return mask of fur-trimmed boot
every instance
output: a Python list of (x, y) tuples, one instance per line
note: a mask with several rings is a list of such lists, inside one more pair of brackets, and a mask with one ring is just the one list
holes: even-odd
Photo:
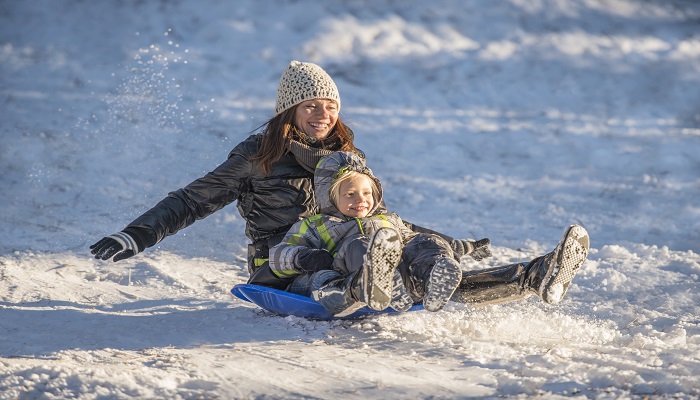
[(498, 304), (522, 299), (533, 293), (538, 295), (545, 303), (554, 304), (560, 302), (566, 293), (575, 275), (583, 264), (587, 257), (590, 244), (590, 239), (587, 231), (582, 227), (575, 224), (567, 228), (554, 251), (543, 256), (535, 258), (527, 264), (522, 263), (482, 270), (464, 272), (459, 287), (452, 297), (452, 301), (481, 304)]
[(384, 310), (391, 304), (395, 272), (401, 257), (402, 243), (399, 234), (391, 228), (382, 228), (377, 230), (370, 240), (367, 250), (364, 256), (364, 263), (361, 269), (340, 278), (332, 280), (318, 289), (312, 291), (312, 297), (326, 308), (332, 315), (340, 317), (347, 316), (366, 305), (373, 310)]

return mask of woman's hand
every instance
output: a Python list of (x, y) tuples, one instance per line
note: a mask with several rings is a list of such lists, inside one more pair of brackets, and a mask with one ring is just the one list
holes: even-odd
[(114, 262), (128, 258), (140, 252), (139, 248), (143, 248), (138, 243), (136, 239), (127, 233), (122, 231), (109, 236), (105, 237), (96, 243), (90, 246), (91, 254), (95, 255), (95, 259), (108, 260), (114, 256), (113, 260)]
[(465, 255), (470, 255), (474, 260), (479, 261), (492, 256), (492, 253), (489, 247), (490, 243), (490, 238), (484, 238), (476, 241), (469, 239), (455, 239), (450, 243), (453, 250), (458, 257)]

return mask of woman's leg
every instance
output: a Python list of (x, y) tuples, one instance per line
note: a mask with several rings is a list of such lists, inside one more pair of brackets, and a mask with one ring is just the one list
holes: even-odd
[(551, 304), (556, 304), (563, 298), (577, 272), (586, 260), (590, 243), (589, 235), (583, 227), (577, 225), (573, 225), (567, 228), (554, 251), (545, 255), (534, 259), (528, 263), (522, 263), (482, 270), (464, 272), (459, 287), (452, 297), (453, 301), (486, 305), (503, 303), (523, 299), (532, 294), (536, 294), (544, 301)]

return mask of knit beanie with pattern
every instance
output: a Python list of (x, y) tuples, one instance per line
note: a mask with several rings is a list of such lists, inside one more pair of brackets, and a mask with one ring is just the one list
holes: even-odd
[(320, 98), (324, 98), (333, 100), (337, 102), (338, 110), (340, 112), (340, 96), (336, 85), (329, 75), (319, 66), (315, 64), (307, 62), (292, 61), (282, 75), (279, 84), (275, 109), (275, 116), (290, 108), (304, 101)]

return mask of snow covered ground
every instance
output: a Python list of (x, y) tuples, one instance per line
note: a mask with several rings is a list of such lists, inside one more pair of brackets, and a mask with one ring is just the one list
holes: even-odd
[[(361, 399), (578, 397), (582, 398), (700, 398), (700, 44), (700, 4), (681, 0), (333, 1), (34, 1), (0, 1), (0, 398), (286, 398)], [(410, 221), (459, 237), (492, 238), (494, 257), (480, 263), (463, 260), (464, 269), (499, 266), (551, 251), (567, 224), (582, 223), (592, 236), (592, 252), (563, 303), (550, 307), (532, 298), (516, 303), (478, 308), (453, 303), (440, 313), (416, 312), (352, 322), (319, 322), (271, 315), (233, 298), (229, 288), (246, 280), (244, 223), (232, 205), (135, 257), (118, 263), (94, 261), (87, 246), (120, 229), (167, 194), (219, 165), (231, 148), (272, 115), (278, 78), (292, 59), (318, 62), (336, 79), (343, 101), (342, 118), (352, 126), (374, 172), (383, 180), (388, 206)]]

